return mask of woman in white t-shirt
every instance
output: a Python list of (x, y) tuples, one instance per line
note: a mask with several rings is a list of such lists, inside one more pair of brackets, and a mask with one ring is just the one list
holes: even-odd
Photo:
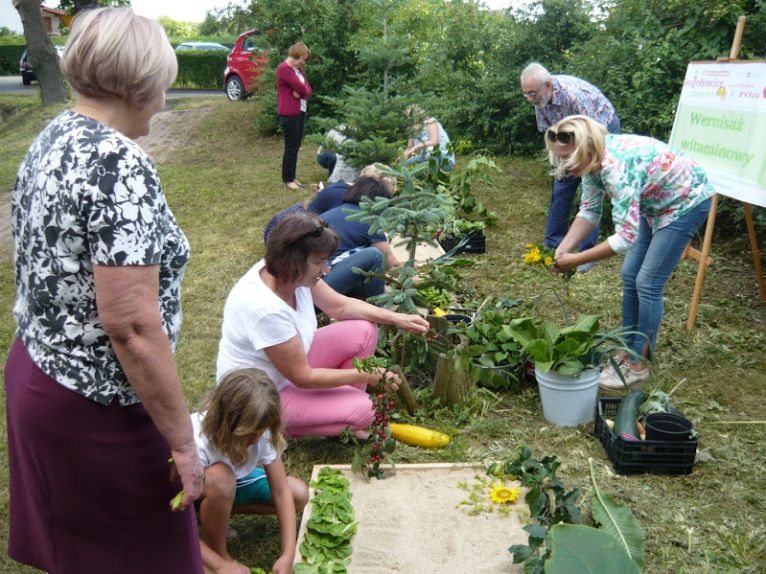
[(228, 373), (211, 392), (202, 411), (191, 415), (197, 453), (204, 466), (203, 492), (198, 505), (198, 515), (205, 535), (201, 545), (202, 557), (206, 572), (226, 572), (230, 574), (249, 574), (250, 570), (233, 559), (228, 552), (226, 539), (231, 514), (276, 514), (280, 525), (282, 552), (270, 571), (276, 574), (291, 574), (296, 548), (296, 511), (301, 511), (308, 500), (308, 486), (299, 478), (287, 476), (280, 454), (284, 447), (279, 396), (272, 382), (264, 372), (256, 369), (244, 369)]
[[(425, 334), (430, 326), (423, 317), (389, 311), (337, 293), (322, 280), (329, 270), (327, 258), (337, 250), (338, 236), (316, 215), (309, 212), (297, 212), (282, 219), (271, 232), (266, 243), (266, 255), (237, 282), (226, 301), (217, 362), (217, 375), (219, 379), (229, 371), (254, 367), (265, 371), (275, 383), (280, 393), (285, 434), (289, 436), (335, 436), (348, 427), (355, 431), (364, 431), (373, 419), (373, 405), (365, 388), (379, 384), (383, 373), (362, 373), (353, 368), (353, 359), (373, 355), (377, 342), (377, 323), (390, 324), (414, 333)], [(318, 330), (314, 305), (337, 321)]]

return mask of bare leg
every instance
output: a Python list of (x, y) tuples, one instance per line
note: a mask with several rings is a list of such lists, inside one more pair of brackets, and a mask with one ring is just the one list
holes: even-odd
[(236, 484), (235, 476), (229, 466), (220, 463), (212, 465), (205, 470), (205, 481), (202, 501), (200, 507), (200, 520), (204, 533), (204, 539), (210, 549), (225, 560), (232, 561), (226, 547), (226, 538), (235, 494)]

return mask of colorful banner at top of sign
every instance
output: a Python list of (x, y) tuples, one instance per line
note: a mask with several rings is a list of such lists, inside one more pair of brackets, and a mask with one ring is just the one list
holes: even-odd
[(766, 207), (766, 62), (692, 62), (688, 66), (669, 143), (685, 152), (704, 167), (718, 193), (749, 203)]

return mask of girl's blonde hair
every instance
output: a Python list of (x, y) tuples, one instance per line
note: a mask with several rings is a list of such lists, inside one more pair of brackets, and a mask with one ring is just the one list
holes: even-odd
[[(601, 124), (584, 115), (576, 115), (564, 118), (554, 125), (548, 128), (545, 135), (545, 142), (550, 163), (553, 167), (552, 175), (558, 179), (562, 179), (571, 173), (579, 176), (600, 170), (605, 144), (606, 128)], [(573, 152), (564, 160), (556, 153), (554, 144), (549, 138), (549, 134), (557, 134), (559, 133), (568, 133), (573, 135)]]
[(177, 59), (164, 31), (158, 22), (135, 14), (130, 7), (118, 8), (102, 8), (85, 10), (75, 17), (61, 62), (61, 69), (65, 78), (77, 93), (94, 98), (117, 97), (140, 109), (155, 99), (174, 82), (177, 72)]
[(279, 394), (275, 386), (266, 373), (258, 369), (242, 369), (227, 373), (211, 391), (207, 399), (203, 410), (207, 411), (202, 424), (202, 431), (217, 449), (231, 460), (233, 466), (243, 466), (247, 461), (249, 443), (255, 433), (268, 430), (272, 446), (281, 454), (286, 445), (282, 432), (281, 407)]

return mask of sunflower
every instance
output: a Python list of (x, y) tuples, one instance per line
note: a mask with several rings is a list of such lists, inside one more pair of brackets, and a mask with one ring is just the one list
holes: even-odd
[(491, 488), (489, 496), (491, 501), (500, 504), (507, 504), (516, 501), (520, 493), (520, 488), (510, 488), (502, 484), (494, 484)]

